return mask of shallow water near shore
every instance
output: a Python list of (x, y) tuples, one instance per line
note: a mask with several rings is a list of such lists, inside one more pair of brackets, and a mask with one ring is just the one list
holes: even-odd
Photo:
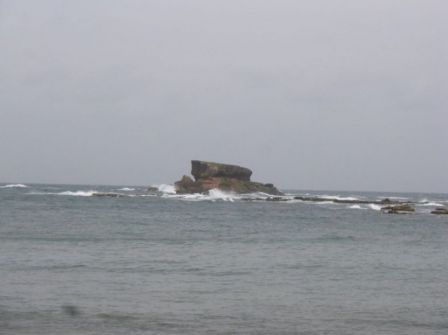
[[(262, 195), (237, 196), (214, 191), (210, 195), (176, 196), (168, 185), (159, 186), (159, 192), (147, 193), (145, 188), (130, 186), (98, 186), (1, 184), (0, 189), (0, 334), (359, 334), (448, 334), (448, 216), (429, 214), (434, 207), (448, 204), (448, 194), (396, 194), (380, 193), (288, 191), (289, 201), (276, 202), (262, 201)], [(416, 215), (386, 215), (372, 205), (337, 204), (326, 201), (311, 203), (293, 200), (294, 194), (354, 199), (398, 198), (416, 202)], [(119, 193), (120, 197), (95, 197), (96, 192)]]

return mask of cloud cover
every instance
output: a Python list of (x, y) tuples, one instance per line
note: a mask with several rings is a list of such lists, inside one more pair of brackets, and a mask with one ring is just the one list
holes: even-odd
[(448, 94), (448, 20), (448, 3), (442, 0), (302, 1), (209, 0), (99, 1), (11, 1), (0, 1), (0, 154), (0, 181), (72, 183), (142, 184), (173, 181), (189, 170), (189, 159), (213, 160), (248, 166), (254, 170), (254, 179), (273, 182), (284, 188), (358, 190), (424, 191), (447, 192)]

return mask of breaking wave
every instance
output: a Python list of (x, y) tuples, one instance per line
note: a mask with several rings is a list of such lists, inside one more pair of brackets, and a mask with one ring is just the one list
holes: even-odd
[(211, 200), (221, 200), (234, 202), (232, 201), (236, 200), (241, 198), (233, 193), (230, 193), (224, 192), (218, 189), (213, 189), (209, 191), (209, 196)]
[(162, 193), (169, 194), (176, 194), (176, 191), (174, 185), (162, 184), (161, 185), (155, 186), (153, 187), (157, 187), (158, 191)]
[(116, 190), (120, 191), (127, 191), (125, 192), (135, 191), (135, 188), (131, 188), (126, 187), (118, 189)]
[(373, 209), (374, 210), (379, 211), (383, 208), (379, 205), (375, 204), (369, 204), (369, 208)]
[(0, 186), (0, 188), (6, 188), (4, 189), (11, 188), (27, 188), (28, 186), (24, 184), (7, 184), (9, 185)]

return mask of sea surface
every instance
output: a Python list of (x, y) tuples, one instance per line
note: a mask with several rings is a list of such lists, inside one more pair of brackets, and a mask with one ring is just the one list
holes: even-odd
[[(264, 201), (264, 194), (240, 196), (214, 191), (209, 195), (174, 195), (172, 186), (162, 185), (149, 194), (144, 187), (118, 186), (0, 184), (0, 334), (313, 334), (404, 334), (409, 335), (448, 334), (448, 217), (429, 214), (437, 206), (448, 204), (448, 194), (395, 194), (385, 193), (288, 191), (287, 201), (277, 202)], [(308, 203), (292, 199), (294, 194), (341, 198), (378, 199), (396, 197), (415, 201), (417, 212), (411, 215), (383, 214), (375, 204), (338, 204), (327, 201)], [(95, 196), (95, 192), (114, 192), (122, 197)]]

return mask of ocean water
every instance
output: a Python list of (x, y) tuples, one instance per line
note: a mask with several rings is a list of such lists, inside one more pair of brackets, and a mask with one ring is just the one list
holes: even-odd
[[(388, 194), (382, 193), (289, 191), (290, 194), (376, 199), (398, 197), (418, 202), (416, 215), (384, 215), (376, 205), (335, 204), (327, 201), (308, 203), (295, 200), (272, 202), (260, 200), (264, 195), (235, 196), (216, 191), (207, 196), (199, 195), (176, 196), (169, 185), (161, 185), (158, 192), (147, 194), (145, 188), (128, 186), (20, 185), (0, 184), (0, 334), (349, 334), (448, 334), (448, 216), (430, 215), (435, 206), (448, 204), (447, 194)], [(93, 192), (117, 192), (126, 196), (116, 198), (93, 196)]]

